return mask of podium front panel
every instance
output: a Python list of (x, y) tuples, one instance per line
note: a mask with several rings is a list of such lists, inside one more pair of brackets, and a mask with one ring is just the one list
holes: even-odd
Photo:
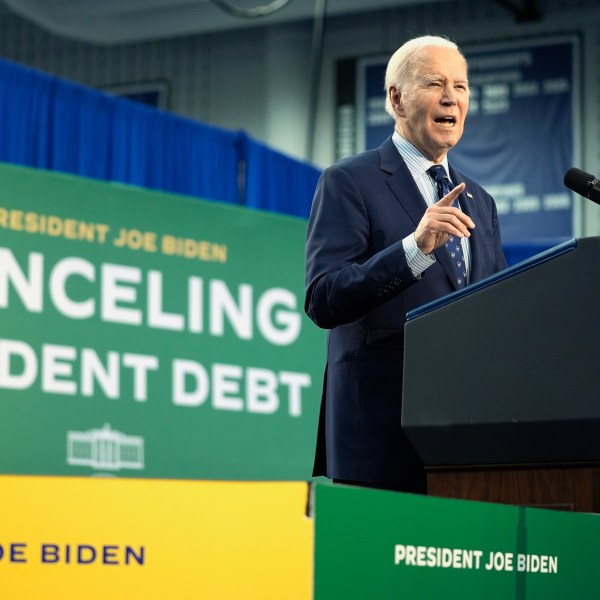
[[(430, 466), (600, 461), (600, 391), (598, 383), (600, 372), (600, 238), (584, 238), (577, 241), (573, 249), (488, 285), (408, 321), (406, 325), (403, 400), (403, 427), (425, 464)], [(448, 352), (449, 347), (457, 348), (456, 352)]]

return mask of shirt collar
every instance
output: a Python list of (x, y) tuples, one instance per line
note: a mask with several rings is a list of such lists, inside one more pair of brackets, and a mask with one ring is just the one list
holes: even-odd
[[(420, 177), (427, 173), (428, 169), (435, 164), (427, 158), (415, 147), (395, 130), (394, 131), (392, 139), (397, 149), (407, 165), (414, 178)], [(445, 155), (443, 159), (439, 164), (443, 165), (449, 177), (449, 171), (447, 155)]]

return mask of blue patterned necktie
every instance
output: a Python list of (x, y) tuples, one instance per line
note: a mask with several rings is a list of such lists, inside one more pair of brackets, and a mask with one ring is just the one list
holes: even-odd
[[(467, 277), (464, 253), (460, 238), (451, 235), (445, 244), (456, 271), (455, 281), (459, 289), (465, 286)], [(451, 191), (454, 187), (449, 178), (443, 165), (434, 165), (428, 169), (428, 172), (434, 180), (437, 186), (438, 194), (438, 198), (441, 199)], [(458, 207), (458, 198), (453, 203), (453, 207)]]

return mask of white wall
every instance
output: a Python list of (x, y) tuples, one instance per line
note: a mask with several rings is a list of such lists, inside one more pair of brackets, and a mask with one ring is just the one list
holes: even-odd
[[(59, 39), (14, 16), (0, 17), (0, 55), (63, 77), (101, 88), (120, 84), (152, 80), (167, 80), (171, 89), (169, 109), (182, 115), (231, 129), (243, 129), (256, 138), (285, 153), (305, 160), (309, 124), (311, 21), (305, 21), (269, 27), (255, 25), (249, 29), (133, 44), (105, 47)], [(334, 160), (335, 66), (338, 59), (368, 55), (391, 54), (405, 39), (426, 33), (441, 33), (455, 39), (460, 45), (565, 32), (580, 34), (583, 42), (582, 79), (582, 169), (594, 173), (600, 172), (600, 0), (539, 0), (545, 18), (537, 23), (517, 24), (509, 12), (491, 0), (460, 0), (356, 14), (328, 19), (325, 31), (313, 160), (319, 166), (325, 166)], [(582, 200), (577, 235), (600, 235), (600, 207)]]

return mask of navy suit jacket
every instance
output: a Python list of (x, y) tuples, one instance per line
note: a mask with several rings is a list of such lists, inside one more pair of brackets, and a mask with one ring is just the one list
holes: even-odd
[[(306, 312), (318, 326), (328, 329), (327, 362), (324, 381), (314, 474), (344, 480), (381, 483), (410, 483), (422, 479), (422, 465), (401, 429), (401, 403), (403, 356), (403, 332), (407, 311), (454, 291), (450, 259), (444, 246), (435, 251), (436, 261), (418, 280), (412, 275), (403, 250), (402, 239), (414, 232), (426, 209), (426, 204), (409, 170), (390, 137), (379, 148), (343, 160), (324, 171), (318, 183), (309, 221), (306, 260)], [(470, 216), (476, 226), (469, 239), (471, 251), (470, 281), (475, 282), (505, 267), (495, 204), (491, 196), (472, 180), (457, 172), (450, 167), (450, 176), (455, 186), (464, 180), (466, 188), (459, 198), (461, 209)], [(449, 382), (449, 393), (457, 389)], [(435, 365), (431, 365), (432, 377), (436, 372)]]

